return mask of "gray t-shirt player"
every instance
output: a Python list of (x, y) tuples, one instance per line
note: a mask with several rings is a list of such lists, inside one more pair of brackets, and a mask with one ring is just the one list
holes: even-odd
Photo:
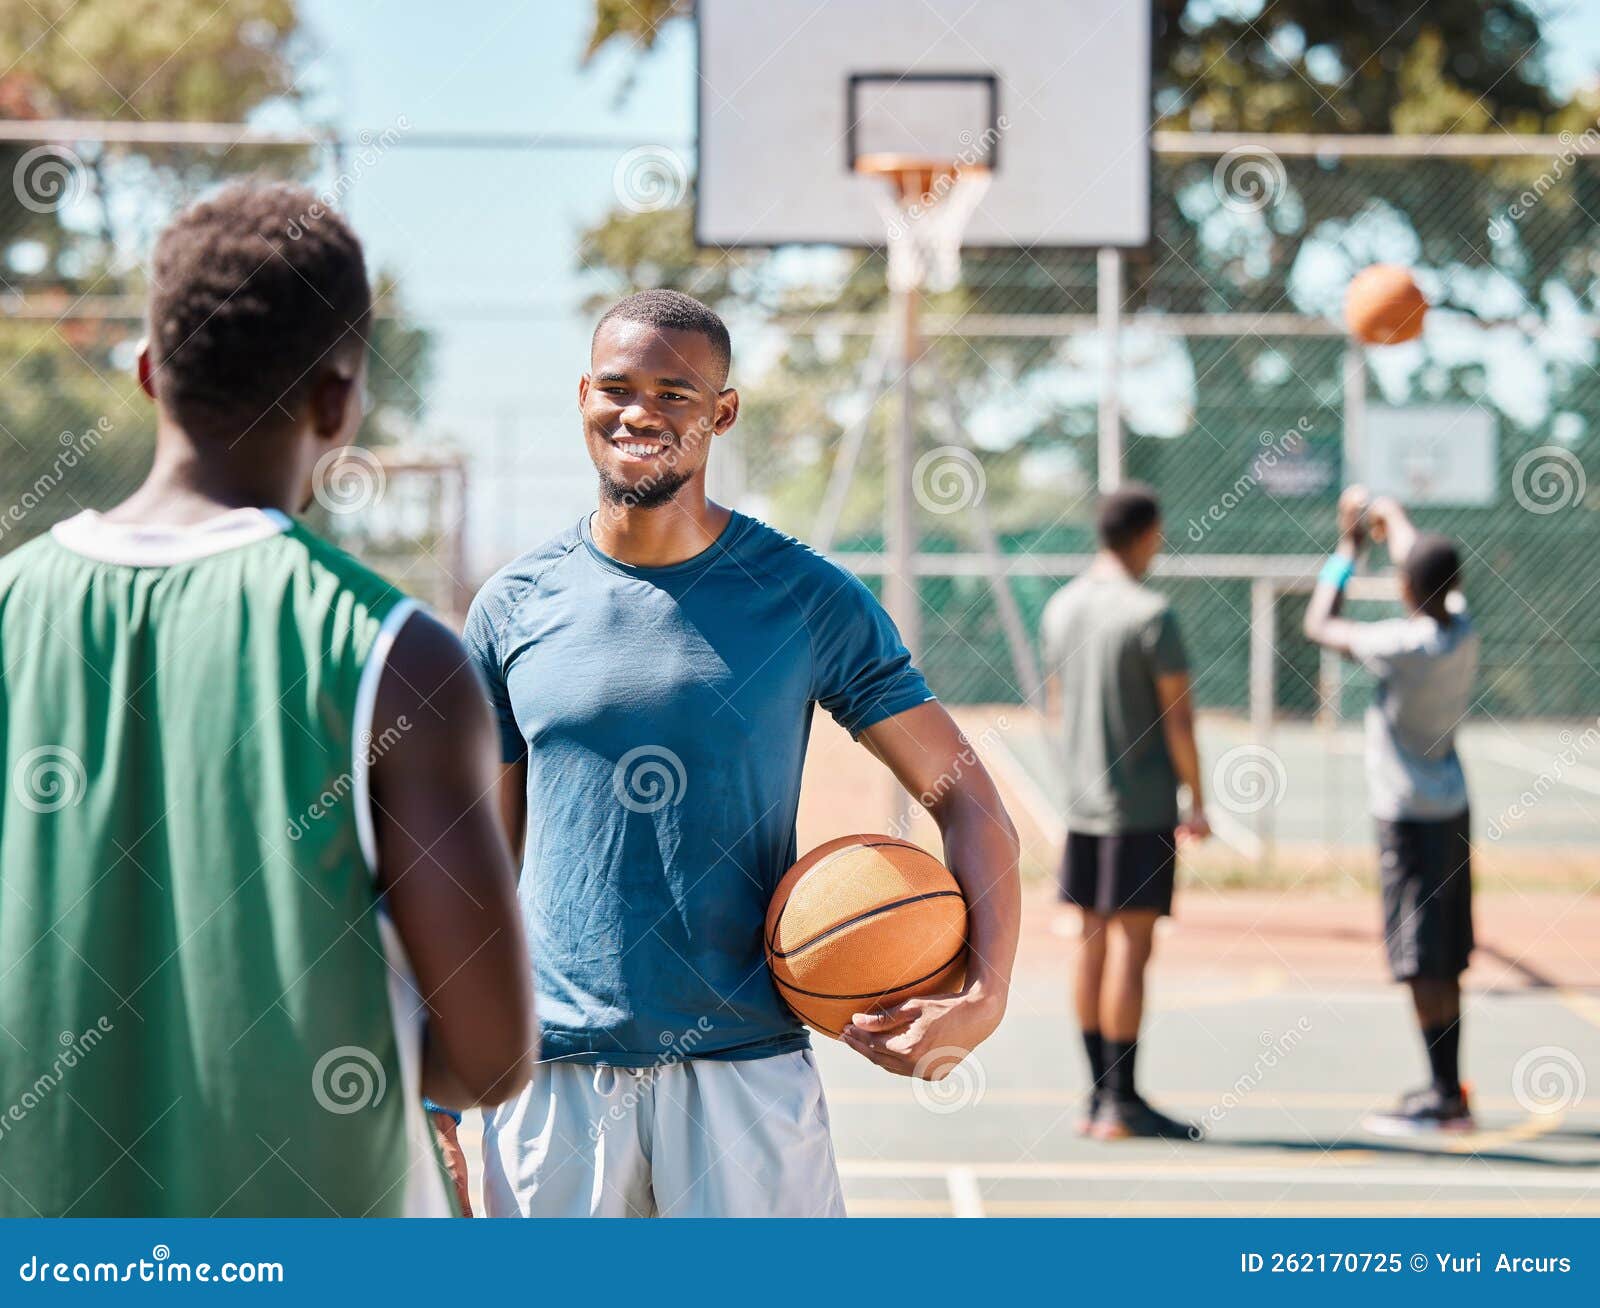
[(1067, 827), (1071, 831), (1095, 835), (1171, 830), (1177, 825), (1177, 779), (1161, 723), (1156, 678), (1187, 670), (1187, 660), (1175, 618), (1164, 597), (1125, 577), (1086, 574), (1059, 590), (1047, 605), (1041, 622), (1047, 670), (1058, 677), (1065, 730)]
[(1359, 625), (1351, 646), (1353, 656), (1378, 679), (1378, 687), (1365, 718), (1366, 762), (1371, 813), (1381, 820), (1440, 820), (1459, 816), (1468, 806), (1467, 786), (1455, 744), (1456, 729), (1470, 706), (1479, 656), (1479, 635), (1464, 611), (1444, 627), (1425, 615)]

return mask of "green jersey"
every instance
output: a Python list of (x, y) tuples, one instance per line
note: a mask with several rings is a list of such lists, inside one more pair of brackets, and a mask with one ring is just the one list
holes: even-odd
[(392, 739), (372, 740), (371, 718), (385, 656), (414, 602), (279, 513), (242, 508), (190, 529), (129, 527), (86, 512), (0, 561), (0, 1042), (0, 1216), (422, 1215), (448, 1213), (451, 1202), (420, 1102), (421, 1005), (398, 936), (378, 900), (368, 772)]

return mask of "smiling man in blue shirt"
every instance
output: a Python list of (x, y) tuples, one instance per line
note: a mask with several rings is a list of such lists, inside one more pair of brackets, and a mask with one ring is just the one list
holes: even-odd
[(501, 725), (506, 823), (523, 845), (520, 891), (544, 1021), (544, 1060), (526, 1094), (485, 1119), (485, 1202), (490, 1215), (841, 1215), (843, 1210), (822, 1093), (806, 1033), (777, 995), (763, 960), (761, 929), (773, 887), (796, 858), (795, 816), (813, 709), (819, 702), (928, 806), (943, 835), (945, 857), (970, 900), (971, 964), (965, 990), (858, 1017), (843, 1038), (865, 1056), (899, 1075), (939, 1077), (994, 1030), (1004, 1010), (1019, 921), (1016, 836), (990, 779), (917, 670), (887, 615), (861, 582), (798, 542), (705, 498), (705, 470), (712, 443), (736, 423), (740, 397), (727, 383), (731, 352), (726, 327), (706, 306), (677, 292), (648, 291), (619, 302), (600, 320), (579, 394), (584, 436), (601, 481), (599, 511), (506, 567), (485, 586), (468, 617), (467, 644), (489, 684)]

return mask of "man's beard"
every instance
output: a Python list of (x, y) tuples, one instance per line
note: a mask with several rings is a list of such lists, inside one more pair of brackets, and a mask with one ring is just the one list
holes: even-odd
[(647, 476), (636, 486), (613, 478), (602, 467), (599, 471), (600, 494), (603, 502), (620, 508), (655, 509), (669, 504), (690, 479), (689, 473), (670, 468)]

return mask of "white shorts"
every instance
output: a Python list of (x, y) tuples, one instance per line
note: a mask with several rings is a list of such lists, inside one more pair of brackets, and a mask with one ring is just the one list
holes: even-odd
[(484, 1203), (486, 1216), (841, 1217), (845, 1215), (821, 1082), (809, 1049), (746, 1061), (689, 1060), (640, 1070), (574, 1063), (540, 1063), (531, 1082), (516, 1100), (484, 1114)]

